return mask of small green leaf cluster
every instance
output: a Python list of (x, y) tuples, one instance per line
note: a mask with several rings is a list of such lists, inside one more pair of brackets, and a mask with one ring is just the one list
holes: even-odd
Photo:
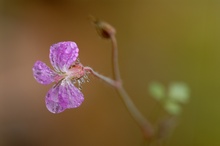
[(174, 115), (179, 115), (181, 112), (182, 108), (181, 104), (185, 104), (189, 101), (190, 93), (187, 84), (179, 82), (175, 82), (170, 84), (167, 90), (166, 90), (165, 86), (158, 82), (152, 82), (149, 87), (149, 91), (152, 97), (161, 103), (163, 107), (169, 114)]

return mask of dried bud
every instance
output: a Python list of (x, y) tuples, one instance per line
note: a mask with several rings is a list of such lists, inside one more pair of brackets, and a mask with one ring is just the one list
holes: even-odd
[(109, 39), (112, 35), (115, 35), (116, 31), (113, 26), (112, 26), (106, 22), (93, 18), (95, 17), (90, 16), (90, 18), (96, 29), (99, 35), (103, 38)]

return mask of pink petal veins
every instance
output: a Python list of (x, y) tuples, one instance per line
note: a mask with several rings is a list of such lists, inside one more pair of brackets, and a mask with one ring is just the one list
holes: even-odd
[(63, 99), (63, 102), (64, 100), (66, 104), (67, 102), (67, 108), (75, 108), (80, 106), (84, 100), (84, 97), (80, 90), (74, 86), (72, 82), (68, 79), (64, 80), (63, 80), (60, 87), (59, 91), (58, 96)]
[(53, 88), (50, 89), (46, 96), (45, 103), (46, 101), (46, 106), (49, 111), (53, 113), (58, 113), (62, 112), (66, 109), (75, 108), (80, 106), (84, 100), (84, 97), (80, 90), (74, 86), (70, 80), (66, 79), (65, 79), (60, 83), (56, 84)]
[(45, 99), (47, 109), (52, 113), (59, 113), (64, 111), (67, 107), (67, 103), (64, 101), (63, 100), (63, 99), (58, 96), (60, 85), (61, 84), (57, 84), (53, 86), (48, 92)]
[(51, 63), (55, 70), (59, 72), (67, 72), (69, 68), (76, 60), (77, 59), (79, 50), (75, 42), (72, 42), (69, 41), (65, 42), (60, 42), (55, 44), (50, 47), (50, 55), (49, 55)]
[(44, 63), (40, 61), (36, 61), (36, 62), (33, 67), (32, 69), (33, 71), (33, 75), (37, 82), (41, 83), (42, 84), (50, 84), (50, 83), (54, 82), (54, 78), (58, 75), (53, 71)]

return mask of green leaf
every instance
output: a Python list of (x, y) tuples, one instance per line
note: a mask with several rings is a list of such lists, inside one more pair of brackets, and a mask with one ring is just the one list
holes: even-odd
[(155, 99), (160, 100), (165, 97), (165, 89), (163, 85), (157, 82), (154, 82), (150, 84), (149, 89), (150, 94), (155, 98)]
[(179, 115), (181, 111), (181, 108), (179, 104), (171, 100), (167, 100), (164, 105), (165, 110), (169, 113), (173, 115)]
[(189, 99), (189, 90), (188, 86), (184, 83), (172, 83), (169, 88), (168, 97), (169, 98), (172, 100), (173, 100), (177, 102), (183, 103), (187, 103)]

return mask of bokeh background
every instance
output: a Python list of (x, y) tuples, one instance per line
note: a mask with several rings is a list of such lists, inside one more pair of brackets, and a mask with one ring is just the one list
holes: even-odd
[(154, 112), (153, 107), (158, 104), (149, 96), (148, 87), (152, 81), (158, 81), (167, 86), (173, 81), (182, 81), (188, 84), (191, 90), (191, 101), (186, 105), (179, 119), (178, 125), (169, 141), (169, 146), (220, 146), (220, 117), (219, 113), (220, 109), (220, 42), (220, 1), (216, 0), (99, 0), (12, 0), (0, 0), (0, 146), (114, 146), (138, 146), (143, 144), (143, 138), (139, 128), (130, 116), (114, 89), (91, 76), (91, 82), (83, 85), (83, 92), (85, 96), (85, 101), (79, 108), (66, 111), (56, 115), (52, 114), (46, 109), (44, 98), (46, 93), (52, 85), (45, 86), (37, 83), (32, 76), (32, 67), (36, 60), (41, 60), (51, 66), (48, 57), (50, 45), (60, 41), (70, 40), (75, 41), (80, 49), (80, 59), (83, 64), (90, 66), (100, 73), (112, 77), (111, 62), (111, 51), (110, 42), (99, 37), (88, 19), (91, 14), (108, 22), (116, 28), (119, 48), (119, 63), (124, 85), (134, 102), (147, 118), (150, 115), (157, 116), (158, 112)]

